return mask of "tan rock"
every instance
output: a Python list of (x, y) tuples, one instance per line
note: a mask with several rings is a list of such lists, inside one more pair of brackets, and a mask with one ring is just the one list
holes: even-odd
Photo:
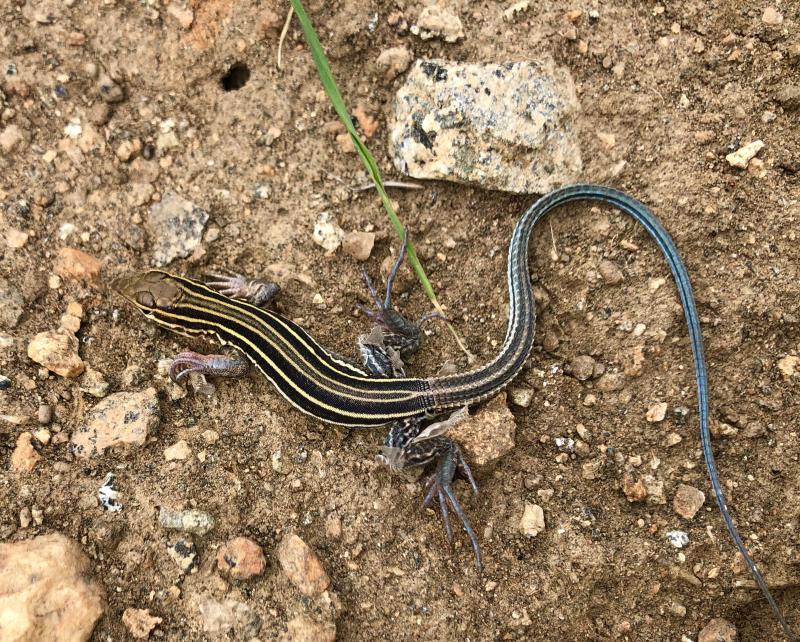
[(233, 630), (234, 634), (233, 639), (248, 640), (255, 637), (260, 628), (260, 620), (257, 614), (245, 603), (230, 599), (223, 601), (210, 598), (204, 600), (198, 605), (203, 621), (203, 630), (213, 635), (213, 640)]
[(86, 253), (74, 248), (62, 248), (59, 252), (55, 263), (54, 270), (57, 275), (69, 279), (94, 281), (99, 274), (101, 267), (100, 261)]
[(0, 149), (5, 153), (10, 153), (21, 149), (27, 145), (27, 135), (16, 125), (11, 124), (0, 133)]
[(306, 596), (314, 596), (318, 595), (327, 589), (330, 583), (330, 579), (316, 554), (301, 538), (294, 533), (290, 533), (284, 537), (276, 550), (276, 554), (284, 572), (292, 583)]
[(687, 485), (681, 484), (677, 487), (673, 502), (673, 507), (676, 513), (688, 520), (692, 520), (702, 506), (705, 500), (705, 494), (697, 488)]
[(287, 631), (283, 633), (279, 636), (279, 642), (334, 642), (336, 638), (336, 627), (334, 622), (327, 622), (319, 623), (304, 615), (300, 615), (287, 623)]
[(379, 126), (378, 120), (371, 114), (370, 114), (362, 104), (358, 104), (353, 110), (353, 114), (365, 138), (371, 138), (377, 130)]
[(650, 406), (646, 414), (646, 421), (652, 423), (657, 423), (663, 421), (665, 418), (668, 405), (666, 402), (660, 402)]
[(73, 432), (72, 443), (75, 454), (81, 457), (86, 457), (104, 453), (106, 448), (133, 445), (143, 445), (146, 441), (148, 433), (159, 423), (159, 403), (155, 388), (149, 388), (141, 392), (121, 392), (110, 395), (98, 403), (90, 412), (86, 424)]
[(150, 615), (149, 609), (144, 609), (126, 608), (122, 616), (122, 621), (131, 634), (134, 638), (143, 639), (148, 638), (151, 632), (156, 626), (162, 622), (162, 618)]
[(538, 505), (526, 502), (523, 514), (519, 523), (519, 529), (522, 534), (528, 537), (535, 537), (545, 530), (545, 519), (542, 507)]
[(412, 26), (411, 31), (424, 40), (439, 37), (445, 41), (452, 43), (464, 38), (464, 31), (461, 21), (458, 16), (451, 13), (445, 8), (438, 5), (424, 7), (418, 17), (416, 24)]
[(767, 6), (764, 10), (762, 14), (762, 23), (769, 25), (778, 25), (782, 24), (783, 20), (783, 16), (778, 10), (771, 6)]
[(778, 368), (784, 376), (788, 378), (794, 375), (798, 371), (798, 367), (800, 364), (800, 357), (793, 355), (787, 355), (779, 360), (777, 363)]
[(698, 638), (698, 642), (737, 642), (738, 638), (738, 634), (734, 625), (726, 619), (720, 618), (713, 618), (700, 632)]
[(238, 537), (226, 542), (217, 552), (217, 566), (220, 571), (237, 580), (248, 580), (263, 573), (266, 562), (262, 549), (257, 542), (249, 538)]
[(75, 542), (59, 534), (50, 534), (10, 544), (0, 543), (0, 640), (12, 642), (85, 642), (90, 636), (104, 609), (104, 595), (101, 586), (89, 578), (91, 563)]
[(80, 330), (81, 322), (80, 318), (69, 314), (65, 314), (61, 316), (60, 323), (60, 327), (65, 329), (74, 334), (75, 334)]
[[(32, 472), (37, 464), (41, 457), (37, 451), (32, 447), (32, 435), (28, 432), (23, 432), (18, 436), (15, 449), (12, 454), (10, 462), (12, 470), (20, 472)], [(3, 592), (0, 588), (0, 596)], [(0, 634), (2, 629), (0, 627)]]
[(359, 261), (364, 261), (368, 260), (374, 247), (375, 235), (373, 232), (364, 232), (354, 231), (346, 234), (342, 242), (342, 248), (345, 253)]
[(727, 155), (726, 160), (731, 166), (743, 169), (747, 168), (749, 163), (764, 146), (764, 143), (760, 140), (756, 140)]
[(635, 475), (627, 473), (623, 477), (622, 486), (623, 492), (630, 503), (644, 501), (647, 497), (647, 489), (643, 479)]
[(166, 461), (185, 460), (191, 457), (192, 451), (185, 440), (180, 440), (164, 450), (164, 456)]
[(377, 66), (381, 69), (388, 80), (391, 80), (408, 69), (412, 59), (412, 54), (406, 47), (399, 46), (384, 50), (378, 57), (376, 61)]
[(69, 378), (77, 377), (84, 371), (85, 365), (78, 353), (79, 344), (77, 338), (69, 330), (59, 329), (60, 330), (43, 332), (36, 335), (29, 344), (27, 350), (28, 357), (58, 375)]
[(27, 242), (29, 237), (28, 233), (11, 228), (10, 228), (5, 232), (6, 243), (9, 248), (18, 249), (23, 247)]
[(614, 262), (607, 260), (602, 260), (598, 267), (598, 271), (603, 280), (610, 285), (618, 285), (624, 281), (624, 276), (622, 271)]
[(484, 405), (473, 415), (451, 428), (446, 435), (459, 443), (463, 449), (470, 463), (480, 466), (487, 464), (498, 459), (513, 449), (515, 445), (515, 431), (516, 425), (514, 417), (507, 406), (505, 393), (501, 393)]

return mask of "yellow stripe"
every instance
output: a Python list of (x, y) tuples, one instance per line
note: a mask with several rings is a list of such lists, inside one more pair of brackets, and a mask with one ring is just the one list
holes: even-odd
[[(253, 353), (258, 354), (274, 369), (288, 385), (302, 396), (312, 402), (312, 404), (329, 411), (333, 414), (356, 418), (370, 419), (372, 420), (386, 418), (386, 423), (394, 419), (407, 418), (409, 414), (408, 410), (395, 413), (372, 415), (354, 413), (323, 403), (307, 393), (292, 382), (281, 369), (277, 368), (272, 360), (247, 339), (230, 328), (224, 330), (234, 336), (251, 349)], [(256, 360), (251, 358), (254, 364), (260, 369), (263, 374), (294, 407), (315, 417), (314, 413), (299, 406), (289, 397), (284, 393), (280, 385), (261, 368)], [(198, 322), (190, 317), (183, 317), (160, 309), (157, 313), (176, 319), (183, 319)], [(391, 400), (399, 402), (416, 399), (422, 395), (419, 393), (409, 393), (408, 397)], [(368, 391), (363, 391), (359, 396), (354, 398), (365, 402), (365, 395), (369, 395)], [(217, 336), (221, 343), (226, 343), (219, 334), (212, 330)], [(339, 393), (327, 388), (332, 393), (343, 396)], [(379, 405), (381, 400), (375, 401), (369, 400)], [(269, 344), (274, 345), (271, 341), (265, 338)], [(348, 422), (341, 425), (353, 425)], [(245, 355), (252, 356), (245, 350)]]

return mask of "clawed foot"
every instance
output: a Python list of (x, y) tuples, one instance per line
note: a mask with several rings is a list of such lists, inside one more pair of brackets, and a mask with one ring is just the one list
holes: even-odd
[(469, 467), (464, 459), (459, 447), (451, 441), (452, 449), (440, 457), (435, 471), (425, 482), (426, 494), (422, 504), (422, 510), (428, 508), (434, 499), (437, 498), (450, 547), (453, 543), (453, 533), (449, 517), (449, 509), (452, 509), (460, 520), (470, 540), (475, 555), (477, 571), (482, 573), (482, 561), (480, 547), (475, 533), (452, 488), (452, 482), (457, 471), (462, 473), (469, 482), (475, 495), (479, 492)]
[(265, 281), (258, 279), (249, 279), (239, 274), (233, 272), (223, 273), (208, 273), (205, 284), (209, 287), (229, 297), (247, 301), (259, 307), (264, 306), (279, 293), (280, 287), (275, 283)]
[(401, 248), (387, 278), (386, 293), (382, 302), (371, 279), (366, 271), (363, 272), (364, 281), (374, 303), (376, 309), (369, 309), (363, 306), (358, 307), (383, 330), (385, 343), (399, 351), (401, 356), (405, 358), (416, 352), (420, 347), (422, 339), (421, 325), (427, 321), (436, 319), (449, 320), (443, 315), (437, 312), (427, 313), (415, 322), (408, 320), (393, 308), (391, 301), (391, 292), (395, 278), (403, 262), (407, 247), (408, 231), (405, 227)]
[(202, 355), (195, 352), (182, 352), (175, 356), (169, 370), (169, 376), (172, 381), (177, 384), (191, 373), (199, 373), (205, 385), (207, 376), (235, 378), (245, 376), (249, 369), (249, 364), (244, 361), (223, 355)]

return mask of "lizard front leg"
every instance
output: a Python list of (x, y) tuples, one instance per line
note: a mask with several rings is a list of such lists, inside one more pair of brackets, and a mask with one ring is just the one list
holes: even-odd
[[(232, 378), (244, 377), (249, 370), (249, 362), (242, 359), (219, 354), (203, 355), (189, 350), (175, 356), (169, 370), (169, 377), (173, 382), (178, 383), (192, 373), (198, 373), (205, 383), (205, 376)], [(249, 279), (232, 271), (227, 273), (210, 273), (204, 283), (209, 287), (231, 298), (244, 300), (259, 307), (266, 306), (280, 291), (278, 284), (258, 279)]]
[(398, 352), (402, 358), (406, 358), (418, 351), (421, 346), (424, 335), (421, 329), (421, 325), (428, 320), (437, 319), (447, 319), (442, 315), (436, 312), (425, 314), (415, 322), (407, 319), (393, 307), (391, 300), (391, 294), (393, 283), (405, 257), (409, 231), (405, 228), (401, 248), (387, 278), (385, 298), (381, 300), (367, 272), (362, 273), (364, 280), (375, 306), (375, 310), (361, 308), (367, 316), (374, 320), (383, 333), (383, 344)]

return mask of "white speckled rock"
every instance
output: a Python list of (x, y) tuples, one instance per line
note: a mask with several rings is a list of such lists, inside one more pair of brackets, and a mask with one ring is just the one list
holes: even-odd
[(565, 68), (556, 68), (551, 59), (540, 62), (520, 62), (504, 64), (465, 64), (436, 60), (418, 60), (395, 97), (391, 141), (394, 163), (399, 170), (416, 178), (441, 179), (477, 184), (485, 188), (521, 193), (545, 193), (565, 183), (574, 182), (582, 169), (576, 126), (579, 107), (571, 77)]
[(151, 231), (152, 245), (152, 265), (163, 266), (175, 259), (188, 257), (200, 244), (204, 227), (209, 217), (207, 211), (173, 192), (167, 192), (160, 201), (151, 207), (147, 223)]

